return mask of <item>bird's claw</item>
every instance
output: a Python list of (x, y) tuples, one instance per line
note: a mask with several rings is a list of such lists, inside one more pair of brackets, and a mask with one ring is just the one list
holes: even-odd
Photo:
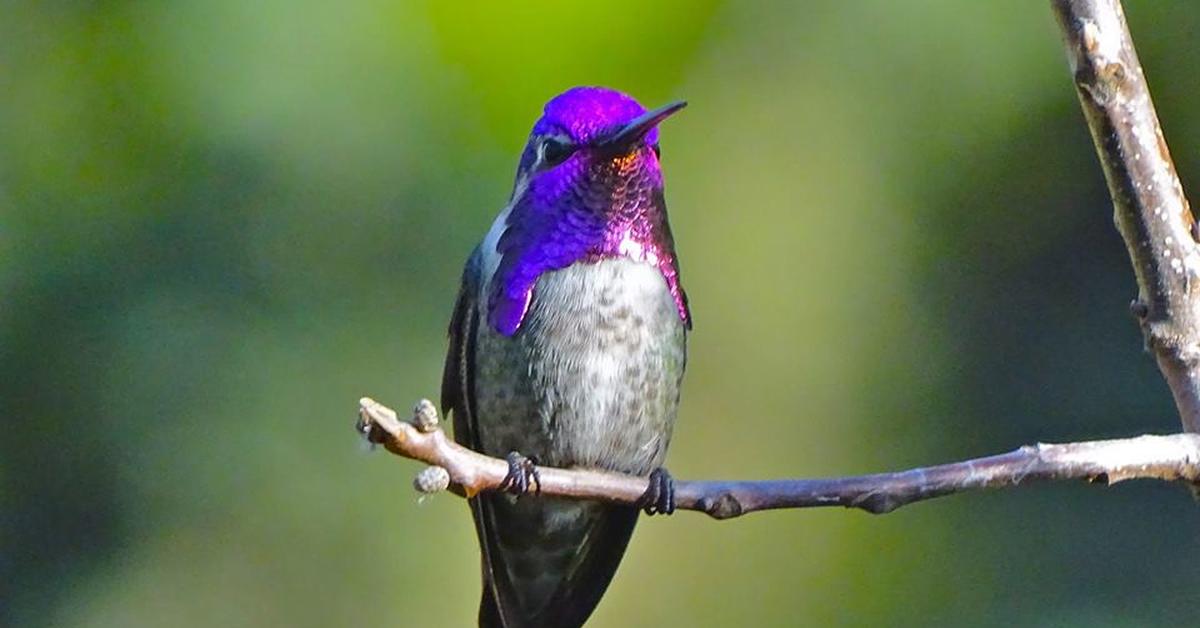
[(651, 472), (649, 478), (649, 484), (646, 491), (639, 500), (639, 504), (647, 515), (663, 514), (668, 515), (672, 514), (675, 510), (674, 480), (664, 467), (658, 467)]
[(509, 468), (505, 477), (496, 489), (516, 495), (527, 494), (532, 488), (536, 494), (540, 494), (541, 490), (540, 474), (536, 466), (536, 460), (522, 455), (516, 451), (512, 451), (505, 457)]

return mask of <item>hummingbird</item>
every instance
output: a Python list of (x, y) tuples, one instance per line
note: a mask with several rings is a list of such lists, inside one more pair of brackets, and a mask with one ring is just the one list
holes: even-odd
[(442, 408), (453, 415), (455, 441), (476, 451), (508, 460), (509, 472), (500, 491), (483, 492), (469, 499), (481, 551), (483, 589), (478, 618), (481, 628), (567, 628), (581, 626), (593, 612), (618, 567), (639, 516), (638, 507), (527, 494), (537, 489), (537, 465), (602, 470), (649, 476), (651, 483), (640, 505), (650, 515), (674, 510), (672, 480), (662, 466), (675, 422), (686, 361), (686, 340), (692, 323), (664, 200), (657, 125), (687, 104), (680, 101), (649, 111), (625, 93), (601, 87), (574, 87), (551, 99), (534, 126), (519, 161), (511, 197), (466, 263), (450, 327), (442, 391)]

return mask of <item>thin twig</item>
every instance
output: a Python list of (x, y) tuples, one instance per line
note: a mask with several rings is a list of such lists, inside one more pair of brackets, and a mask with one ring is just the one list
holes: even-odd
[(1171, 390), (1185, 430), (1200, 433), (1200, 290), (1190, 290), (1200, 277), (1200, 250), (1195, 239), (1195, 222), (1172, 161), (1146, 83), (1119, 0), (1051, 0), (1061, 29), (1078, 96), (1107, 180), (1114, 207), (1116, 224), (1127, 246), (1140, 293), (1130, 308), (1139, 320), (1146, 340)]
[[(1187, 433), (1164, 436), (1145, 435), (1134, 438), (1061, 444), (1035, 444), (995, 456), (898, 472), (824, 479), (795, 479), (756, 481), (675, 481), (676, 508), (704, 512), (720, 520), (760, 510), (830, 506), (855, 507), (878, 515), (911, 503), (955, 493), (985, 489), (1012, 487), (1037, 481), (1084, 480), (1109, 484), (1129, 479), (1200, 482), (1200, 435)], [(428, 400), (418, 404), (410, 421), (400, 421), (394, 411), (367, 397), (360, 401), (359, 428), (371, 442), (378, 443), (397, 455), (434, 465), (434, 473), (423, 472), (419, 478), (420, 489), (430, 491), (449, 488), (459, 495), (470, 496), (499, 487), (508, 471), (508, 462), (471, 451), (450, 440), (438, 426), (436, 410)], [(637, 505), (648, 486), (648, 478), (598, 471), (539, 467), (540, 494)], [(441, 483), (430, 484), (431, 479), (441, 478)]]

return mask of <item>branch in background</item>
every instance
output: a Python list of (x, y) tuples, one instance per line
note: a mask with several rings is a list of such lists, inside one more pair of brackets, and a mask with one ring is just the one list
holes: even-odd
[[(1084, 480), (1109, 484), (1129, 479), (1200, 482), (1200, 434), (1183, 434), (1061, 444), (1036, 444), (995, 456), (898, 472), (836, 478), (753, 481), (675, 481), (676, 508), (704, 512), (720, 520), (760, 510), (830, 506), (859, 508), (878, 515), (914, 502), (967, 491), (1012, 487), (1037, 481)], [(463, 497), (498, 488), (508, 472), (508, 462), (480, 454), (451, 441), (438, 426), (437, 411), (429, 401), (418, 402), (411, 421), (400, 421), (394, 411), (367, 397), (360, 401), (359, 429), (371, 442), (381, 444), (393, 454), (435, 465), (418, 474), (416, 486), (425, 493), (449, 488)], [(647, 478), (588, 470), (567, 470), (539, 466), (541, 494), (636, 505), (649, 486)]]
[(1200, 279), (1200, 249), (1196, 241), (1195, 222), (1172, 161), (1132, 41), (1119, 0), (1051, 0), (1060, 26), (1078, 96), (1108, 183), (1115, 211), (1115, 221), (1127, 246), (1139, 288), (1139, 296), (1131, 307), (1174, 397), (1185, 431), (1200, 432), (1200, 285), (1192, 291), (1192, 282)]

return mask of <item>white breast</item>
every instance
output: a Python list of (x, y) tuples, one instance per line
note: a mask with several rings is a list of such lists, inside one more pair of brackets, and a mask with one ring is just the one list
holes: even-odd
[(500, 261), (501, 257), (497, 250), (498, 243), (506, 228), (506, 223), (514, 205), (509, 204), (499, 213), (485, 237), (481, 246), (482, 278), (483, 294), (488, 294), (488, 287)]

